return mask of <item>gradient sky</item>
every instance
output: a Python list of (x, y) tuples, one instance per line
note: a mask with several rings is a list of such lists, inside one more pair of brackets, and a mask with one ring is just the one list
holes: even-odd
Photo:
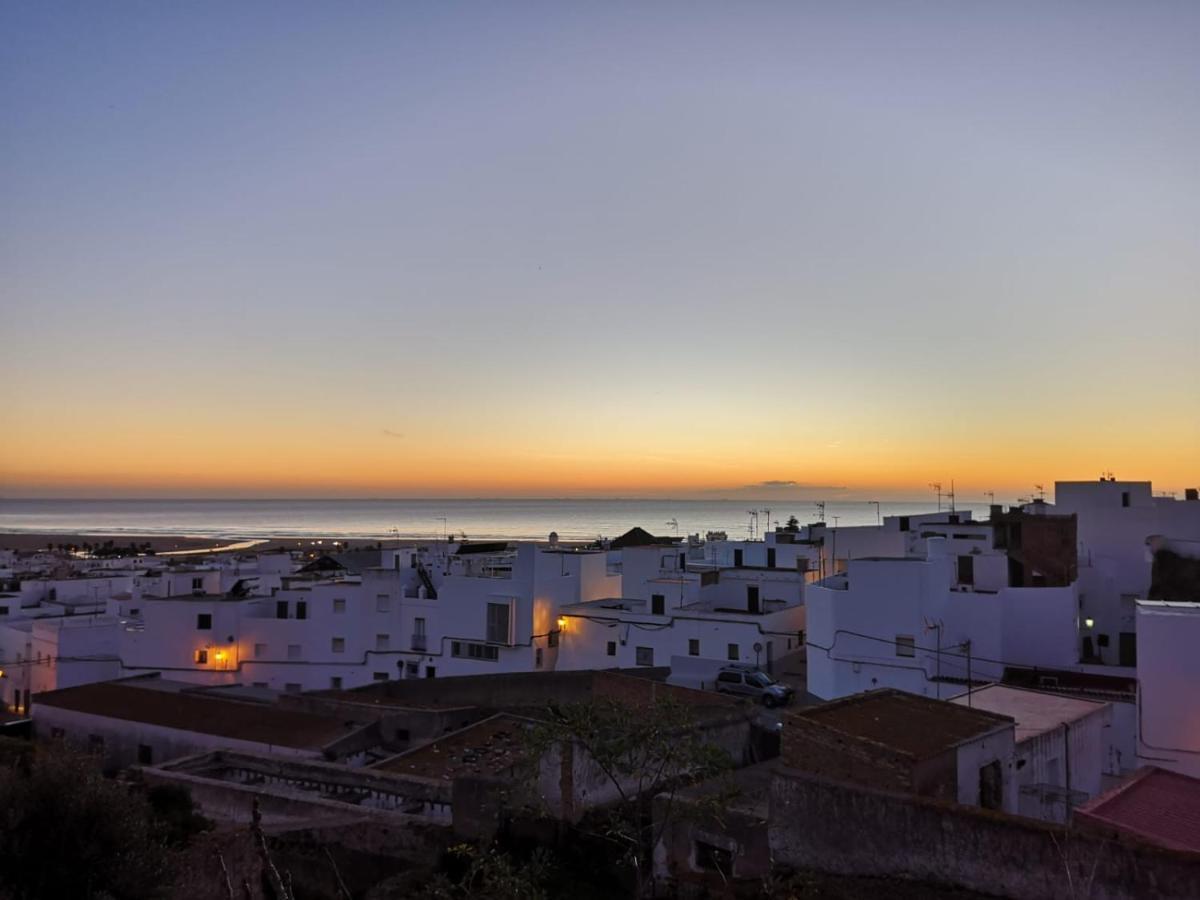
[(0, 5), (0, 422), (0, 496), (704, 495), (768, 481), (846, 488), (846, 496), (925, 496), (928, 481), (956, 479), (962, 495), (1028, 493), (1033, 483), (1114, 473), (1175, 491), (1200, 480), (1200, 2), (569, 3), (11, 2)]

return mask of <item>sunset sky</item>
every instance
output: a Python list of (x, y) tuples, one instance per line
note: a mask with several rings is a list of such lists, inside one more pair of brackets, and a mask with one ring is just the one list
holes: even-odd
[(962, 496), (1028, 494), (1035, 483), (1113, 473), (1179, 492), (1200, 478), (1200, 2), (589, 3), (9, 2), (0, 7), (0, 496), (707, 496), (746, 492), (910, 498), (954, 477)]

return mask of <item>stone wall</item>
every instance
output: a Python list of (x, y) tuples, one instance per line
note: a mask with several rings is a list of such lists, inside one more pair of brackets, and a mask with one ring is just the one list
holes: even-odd
[(846, 874), (909, 877), (1022, 900), (1062, 900), (1073, 897), (1120, 900), (1154, 897), (1168, 900), (1200, 897), (1200, 855), (1174, 852), (979, 809), (828, 781), (800, 772), (785, 770), (777, 773), (770, 796), (770, 842), (775, 865)]

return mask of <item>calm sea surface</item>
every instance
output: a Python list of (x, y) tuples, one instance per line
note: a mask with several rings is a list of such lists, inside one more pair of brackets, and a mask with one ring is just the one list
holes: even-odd
[[(446, 533), (479, 538), (544, 539), (554, 530), (565, 540), (617, 536), (635, 525), (663, 535), (723, 530), (733, 539), (750, 536), (751, 509), (771, 508), (770, 519), (782, 523), (793, 514), (804, 524), (818, 519), (815, 504), (806, 501), (692, 500), (164, 500), (0, 500), (0, 531), (99, 534), (178, 535), (235, 539), (277, 536), (386, 537), (433, 538)], [(826, 521), (844, 526), (876, 523), (876, 506), (862, 502), (829, 502), (824, 513)], [(915, 501), (882, 503), (882, 516), (934, 512), (937, 504)], [(760, 511), (758, 527), (760, 534), (768, 516)]]

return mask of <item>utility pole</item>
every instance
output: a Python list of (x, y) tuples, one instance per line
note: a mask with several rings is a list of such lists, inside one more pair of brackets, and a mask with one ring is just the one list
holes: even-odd
[(877, 519), (877, 526), (881, 526), (881, 505), (879, 501), (867, 501), (868, 505), (872, 504), (876, 507)]
[(973, 705), (971, 699), (973, 684), (971, 666), (971, 639), (966, 639), (963, 643), (962, 648), (966, 655), (968, 691), (967, 692), (967, 704), (969, 708)]

